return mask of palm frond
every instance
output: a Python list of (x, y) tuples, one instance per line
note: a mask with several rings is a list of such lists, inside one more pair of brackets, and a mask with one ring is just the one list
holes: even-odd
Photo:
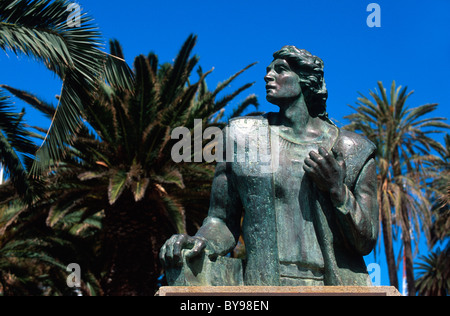
[(112, 205), (116, 202), (124, 191), (126, 187), (127, 181), (127, 176), (125, 172), (121, 170), (117, 170), (119, 171), (114, 172), (110, 178), (108, 193), (109, 203)]
[(169, 216), (168, 217), (176, 228), (178, 233), (185, 233), (186, 231), (185, 220), (185, 211), (183, 206), (174, 198), (168, 195), (164, 195), (163, 197), (162, 195), (162, 200), (165, 206), (165, 208)]
[(9, 104), (7, 99), (0, 89), (0, 161), (6, 169), (10, 176), (10, 178), (18, 192), (29, 202), (32, 198), (32, 185), (28, 177), (26, 165), (28, 160), (31, 159), (36, 147), (29, 138), (30, 134), (25, 129), (22, 121), (23, 113), (16, 113), (12, 112), (12, 108)]
[(179, 89), (183, 88), (187, 81), (188, 77), (193, 69), (195, 65), (198, 61), (198, 57), (189, 58), (198, 38), (194, 35), (190, 35), (183, 45), (178, 55), (175, 60), (173, 67), (171, 67), (167, 74), (161, 89), (161, 105), (166, 106), (172, 103)]
[(419, 272), (417, 282), (417, 290), (419, 295), (424, 296), (447, 296), (450, 289), (450, 251), (449, 248), (443, 251), (438, 250), (427, 256), (422, 256), (418, 259), (420, 260), (416, 267)]
[[(65, 251), (71, 247), (75, 250), (95, 248), (103, 264), (112, 256), (106, 240), (120, 228), (121, 234), (129, 240), (142, 235), (141, 243), (156, 254), (169, 233), (185, 233), (187, 228), (198, 227), (206, 215), (212, 179), (214, 175), (214, 165), (205, 163), (189, 164), (176, 164), (171, 158), (171, 148), (175, 141), (169, 137), (174, 127), (184, 126), (193, 133), (195, 118), (202, 123), (202, 132), (210, 126), (220, 126), (223, 115), (214, 116), (214, 112), (223, 113), (231, 100), (252, 85), (247, 85), (217, 101), (213, 91), (208, 91), (206, 77), (210, 72), (199, 71), (199, 81), (189, 80), (199, 58), (190, 56), (197, 37), (190, 36), (180, 51), (174, 64), (159, 64), (158, 57), (153, 53), (135, 58), (133, 75), (128, 74), (128, 68), (113, 73), (124, 78), (106, 79), (98, 83), (98, 88), (91, 94), (92, 102), (84, 108), (83, 117), (87, 124), (77, 128), (61, 160), (52, 164), (55, 170), (42, 177), (47, 189), (45, 198), (37, 199), (33, 205), (33, 212), (27, 206), (17, 219), (17, 229), (23, 232), (28, 230), (30, 235), (43, 226), (46, 232), (70, 242), (58, 250)], [(257, 104), (256, 96), (251, 95), (238, 105), (235, 115), (243, 112), (247, 106)], [(111, 56), (123, 58), (123, 52), (118, 42), (114, 40), (111, 44)], [(216, 92), (222, 92), (244, 69), (219, 86)], [(93, 266), (88, 259), (94, 257), (90, 253), (80, 253), (87, 267)], [(103, 265), (92, 271), (95, 277), (105, 272)], [(140, 228), (129, 224), (138, 222), (144, 227), (145, 233)], [(85, 278), (84, 282), (95, 285), (97, 281)], [(112, 214), (118, 214), (123, 221), (117, 221)], [(156, 262), (154, 274), (160, 273)], [(79, 245), (86, 237), (84, 248)], [(114, 226), (113, 233), (107, 230)], [(137, 209), (140, 216), (135, 217)], [(147, 266), (145, 262), (138, 266)]]
[[(450, 128), (444, 118), (428, 116), (437, 109), (437, 104), (427, 104), (412, 108), (407, 107), (406, 102), (413, 92), (408, 92), (407, 88), (397, 87), (393, 81), (389, 95), (382, 83), (378, 82), (379, 91), (370, 91), (371, 100), (360, 93), (356, 107), (351, 107), (357, 112), (346, 117), (352, 122), (344, 128), (361, 133), (374, 142), (378, 148), (376, 159), (378, 163), (378, 197), (383, 226), (384, 240), (389, 263), (390, 275), (396, 273), (395, 258), (393, 251), (391, 236), (395, 236), (395, 231), (402, 231), (402, 238), (403, 246), (411, 253), (410, 229), (414, 230), (419, 238), (421, 230), (425, 230), (428, 238), (431, 234), (427, 232), (432, 225), (431, 204), (428, 198), (434, 195), (436, 190), (429, 185), (429, 178), (437, 175), (436, 170), (437, 157), (433, 154), (433, 150), (442, 155), (445, 151), (444, 147), (431, 136), (434, 134), (441, 133)], [(409, 263), (408, 270), (412, 276), (412, 267)], [(409, 285), (415, 280), (408, 280)], [(411, 257), (407, 262), (413, 262)]]
[(69, 17), (68, 7), (71, 2), (64, 0), (33, 0), (5, 0), (0, 3), (0, 48), (11, 51), (17, 54), (21, 53), (38, 60), (42, 62), (62, 79), (63, 85), (60, 101), (44, 143), (39, 150), (32, 171), (35, 176), (39, 176), (43, 170), (49, 167), (49, 161), (60, 159), (65, 145), (69, 142), (71, 134), (75, 132), (80, 123), (80, 116), (83, 112), (85, 105), (90, 104), (90, 93), (94, 90), (102, 73), (105, 56), (99, 49), (101, 45), (100, 34), (92, 23), (93, 19), (83, 13), (80, 19), (80, 26), (74, 26), (67, 22)]
[(0, 85), (0, 87), (8, 91), (16, 97), (20, 99), (33, 107), (45, 115), (50, 119), (54, 117), (56, 110), (55, 106), (51, 104), (46, 102), (34, 95), (26, 91), (21, 90), (11, 87), (7, 85)]
[(259, 103), (258, 103), (256, 95), (250, 95), (234, 109), (228, 120), (241, 116), (246, 109), (251, 105), (252, 105), (257, 109), (258, 109)]

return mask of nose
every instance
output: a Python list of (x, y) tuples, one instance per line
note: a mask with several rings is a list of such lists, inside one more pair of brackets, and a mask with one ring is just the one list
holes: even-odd
[(275, 80), (272, 74), (272, 71), (269, 71), (264, 78), (264, 79), (266, 83), (273, 82)]

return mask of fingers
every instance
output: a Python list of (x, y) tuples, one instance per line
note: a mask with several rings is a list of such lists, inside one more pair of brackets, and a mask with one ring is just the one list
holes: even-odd
[(194, 244), (192, 249), (186, 252), (186, 258), (189, 260), (201, 254), (204, 249), (205, 249), (206, 245), (206, 240), (202, 238), (195, 238), (194, 240)]
[(185, 235), (181, 235), (180, 237), (176, 239), (173, 245), (173, 257), (177, 262), (180, 258), (181, 260), (181, 252), (186, 243), (187, 239), (187, 236)]
[(316, 152), (315, 151), (311, 151), (309, 155), (309, 159), (313, 161), (314, 163), (319, 164), (323, 158), (323, 157)]
[(324, 162), (325, 162), (332, 166), (336, 165), (336, 160), (333, 155), (324, 148), (320, 146), (319, 150), (320, 158), (318, 159), (321, 159), (320, 162), (323, 166)]
[(346, 165), (342, 153), (337, 152), (333, 149), (331, 153), (321, 146), (318, 151), (319, 152), (312, 151), (306, 159), (303, 167), (307, 175), (312, 179), (319, 189), (326, 192), (331, 192), (337, 188), (340, 193), (344, 182), (346, 174)]
[(346, 170), (346, 165), (344, 157), (342, 152), (337, 152), (334, 147), (332, 150), (332, 151), (338, 164), (340, 165), (343, 170)]
[(311, 152), (309, 156), (311, 158), (306, 158), (304, 162), (304, 166), (303, 167), (306, 173), (310, 175), (311, 177), (316, 178), (319, 171), (318, 163), (320, 160), (317, 153), (313, 152)]
[(335, 175), (339, 168), (338, 163), (334, 157), (334, 155), (329, 152), (324, 148), (320, 147), (318, 151), (319, 152), (311, 151), (308, 158), (305, 159), (305, 163), (303, 167), (305, 171), (311, 178), (322, 191), (327, 191), (332, 183), (332, 179)]
[(160, 254), (160, 260), (164, 266), (175, 266), (180, 264), (181, 254), (181, 250), (186, 240), (187, 236), (183, 235), (174, 235), (167, 241), (161, 249)]
[[(329, 165), (335, 168), (338, 164), (338, 162), (336, 158), (335, 159), (335, 155), (329, 152), (325, 149), (323, 147), (319, 147), (319, 152), (323, 158), (327, 161)], [(343, 159), (342, 154), (340, 154), (342, 159)]]
[(310, 172), (308, 173), (322, 174), (325, 168), (324, 167), (325, 158), (322, 156), (323, 152), (319, 155), (320, 151), (319, 149), (319, 153), (314, 152), (314, 151), (310, 152), (309, 156), (310, 157), (305, 159), (305, 171)]
[(318, 170), (318, 166), (316, 162), (315, 162), (311, 159), (310, 158), (306, 158), (305, 160), (304, 169), (308, 174), (312, 175), (317, 173), (316, 170)]
[(329, 157), (330, 157), (329, 153), (324, 149), (321, 147), (320, 146), (318, 153), (314, 151), (311, 151), (308, 158), (311, 165), (311, 161), (315, 163), (315, 164), (319, 166), (325, 164), (323, 163), (329, 161)]
[[(315, 173), (314, 172), (314, 166), (310, 165), (310, 160), (308, 159), (306, 160), (305, 159), (305, 163), (303, 167), (305, 171), (309, 174)], [(306, 161), (308, 160), (309, 160), (309, 161)]]
[(183, 250), (191, 248), (192, 249), (186, 252), (186, 257), (188, 260), (197, 256), (206, 248), (206, 239), (199, 237), (192, 237), (185, 235), (174, 235), (167, 241), (161, 249), (159, 256), (161, 263), (165, 266), (178, 266), (182, 265)]
[(321, 156), (315, 152), (313, 151), (311, 152), (310, 152), (309, 156), (310, 157), (305, 159), (305, 164), (308, 168), (309, 170), (313, 170), (317, 169), (318, 165), (319, 164), (321, 160)]
[(330, 156), (329, 152), (325, 149), (325, 148), (321, 147), (319, 149), (319, 154), (324, 158), (328, 160)]
[(320, 147), (317, 154), (315, 151), (310, 152), (310, 157), (305, 160), (306, 165), (316, 170), (326, 174), (330, 173), (332, 170), (336, 170), (338, 165), (337, 161), (336, 160), (333, 155), (328, 152), (325, 148), (321, 147)]
[(167, 241), (166, 242), (161, 249), (159, 254), (159, 258), (162, 264), (165, 265), (166, 265), (166, 255), (168, 252), (168, 250), (169, 244), (173, 237)]

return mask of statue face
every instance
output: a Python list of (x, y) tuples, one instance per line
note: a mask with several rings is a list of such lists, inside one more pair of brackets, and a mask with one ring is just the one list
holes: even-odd
[(302, 93), (299, 76), (292, 70), (286, 60), (282, 59), (275, 59), (267, 68), (267, 74), (264, 79), (266, 83), (267, 100), (272, 103), (280, 106), (286, 101), (298, 98)]

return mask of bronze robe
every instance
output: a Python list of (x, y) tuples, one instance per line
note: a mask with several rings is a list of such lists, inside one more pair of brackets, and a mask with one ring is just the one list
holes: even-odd
[[(330, 132), (323, 144), (325, 148), (342, 154), (346, 163), (346, 199), (344, 204), (336, 207), (328, 194), (321, 191), (311, 182), (308, 190), (308, 200), (310, 219), (322, 255), (324, 280), (325, 285), (369, 286), (371, 284), (363, 258), (371, 252), (378, 238), (379, 220), (377, 198), (377, 186), (376, 167), (374, 159), (375, 147), (372, 143), (361, 136), (330, 125)], [(244, 218), (242, 229), (247, 255), (246, 264), (244, 268), (244, 285), (259, 285), (276, 286), (280, 285), (280, 261), (279, 244), (280, 228), (277, 224), (275, 173), (248, 172), (255, 166), (248, 163), (224, 162), (218, 164), (213, 184), (209, 214), (197, 235), (208, 239), (207, 252), (219, 255), (225, 255), (235, 247), (241, 232), (241, 216), (244, 211)], [(234, 124), (239, 120), (252, 120), (261, 126), (269, 126), (267, 118), (239, 118), (229, 124)], [(279, 168), (283, 168), (283, 161), (279, 160)], [(294, 241), (292, 247), (298, 247)], [(241, 139), (245, 139), (245, 135), (241, 135)]]

